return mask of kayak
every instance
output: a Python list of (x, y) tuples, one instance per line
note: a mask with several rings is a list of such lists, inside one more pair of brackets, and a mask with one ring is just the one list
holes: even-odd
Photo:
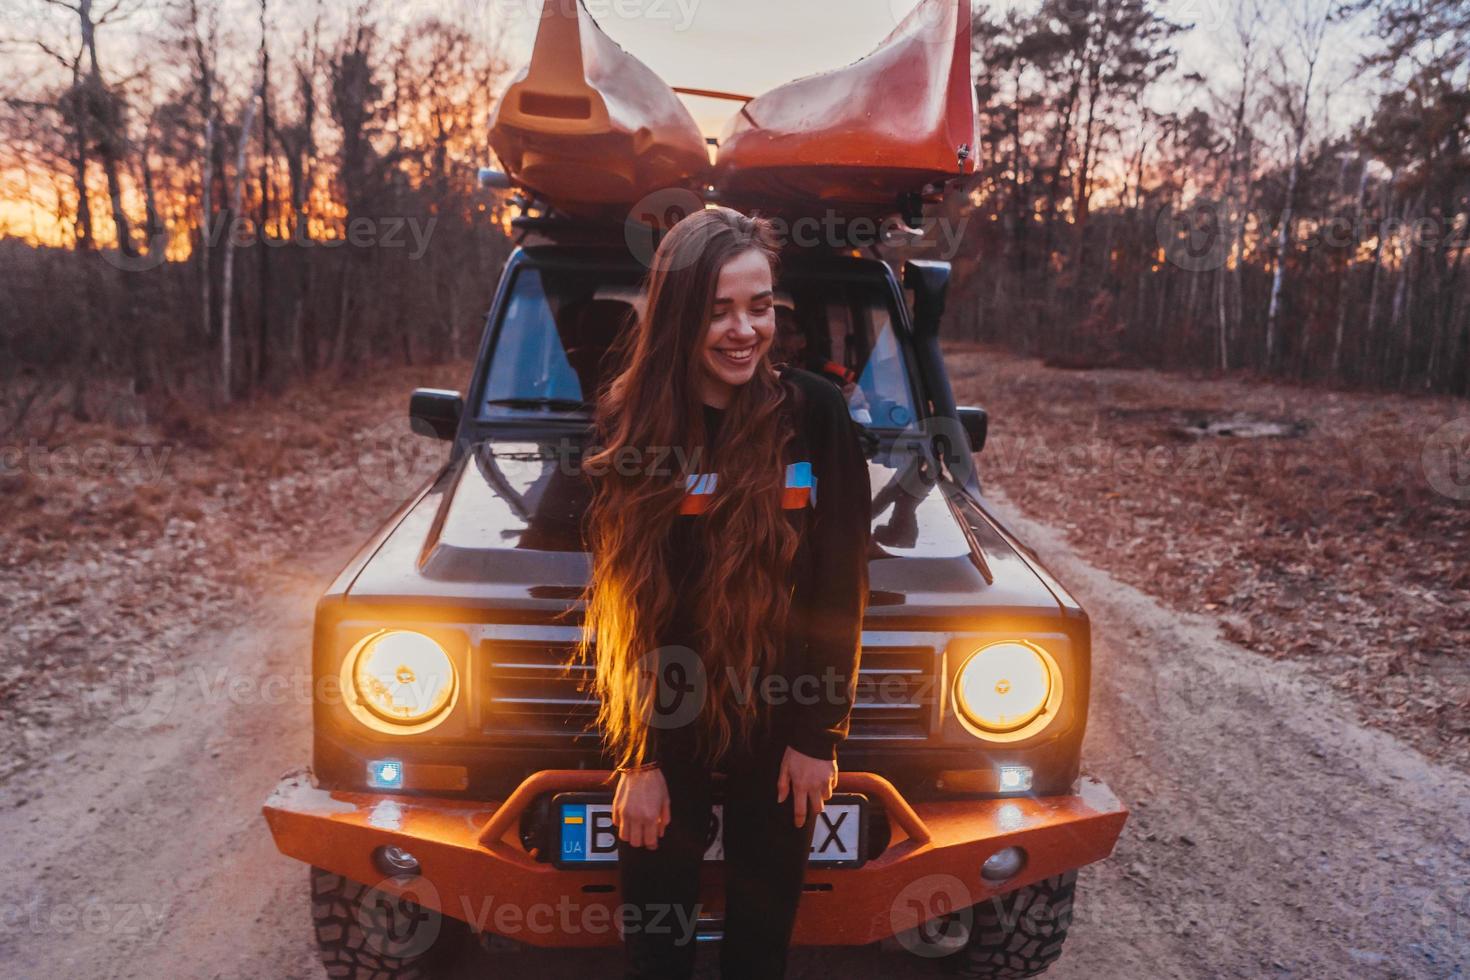
[(901, 208), (900, 199), (975, 171), (977, 138), (975, 93), (971, 78), (971, 13), (969, 0), (923, 0), (874, 51), (851, 65), (789, 82), (751, 100), (730, 120), (720, 140), (713, 181), (722, 204), (771, 212), (890, 213)]
[(707, 174), (710, 162), (706, 142), (691, 114), (675, 92), (649, 68), (606, 36), (580, 1), (546, 3), (529, 63), (515, 75), (491, 117), (489, 140), (511, 181), (572, 216), (621, 218), (631, 205), (656, 190), (691, 187)]

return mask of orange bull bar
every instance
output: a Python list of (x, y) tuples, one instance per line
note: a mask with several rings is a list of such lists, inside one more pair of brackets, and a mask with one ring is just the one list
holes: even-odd
[[(521, 816), (534, 799), (547, 793), (606, 790), (613, 775), (602, 770), (543, 771), (528, 778), (503, 802), (481, 802), (321, 790), (301, 774), (285, 777), (262, 809), (281, 853), (395, 894), (402, 894), (476, 927), (536, 946), (559, 947), (618, 945), (616, 867), (562, 870), (526, 851), (517, 835)], [(840, 773), (837, 792), (865, 794), (884, 808), (893, 830), (889, 847), (859, 869), (809, 869), (793, 940), (798, 945), (863, 945), (900, 933), (951, 910), (1105, 858), (1112, 852), (1128, 812), (1103, 783), (1084, 778), (1076, 796), (938, 801), (911, 806), (890, 782), (872, 773)], [(374, 866), (373, 851), (386, 844), (404, 848), (418, 858), (423, 874), (409, 880), (386, 878)], [(980, 867), (995, 852), (1014, 845), (1025, 849), (1027, 858), (1021, 873), (995, 885), (981, 878)], [(702, 879), (700, 903), (705, 914), (720, 915), (723, 890), (719, 862), (710, 862)]]

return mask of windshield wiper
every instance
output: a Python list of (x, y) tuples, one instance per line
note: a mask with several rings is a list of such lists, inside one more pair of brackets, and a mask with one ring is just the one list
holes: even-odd
[(585, 410), (589, 407), (585, 402), (573, 399), (520, 397), (518, 398), (509, 398), (491, 399), (486, 402), (486, 406), (505, 407), (515, 409), (536, 409), (568, 412)]

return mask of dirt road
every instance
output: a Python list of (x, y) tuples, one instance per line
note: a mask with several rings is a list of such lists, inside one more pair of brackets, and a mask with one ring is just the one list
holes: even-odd
[[(1097, 668), (1086, 768), (1110, 783), (1134, 811), (1115, 858), (1082, 876), (1076, 926), (1055, 977), (1459, 977), (1470, 975), (1470, 779), (1355, 721), (1355, 710), (1292, 664), (1266, 660), (1221, 640), (1212, 620), (1183, 618), (1072, 555), (1057, 535), (996, 500), (1000, 514), (1076, 592), (1095, 619)], [(304, 869), (275, 853), (258, 809), (281, 771), (308, 758), (307, 651), (312, 600), (353, 542), (322, 542), (320, 561), (278, 571), (279, 588), (229, 626), (201, 631), (162, 684), (129, 700), (136, 710), (56, 749), (43, 765), (17, 775), (0, 792), (0, 973), (10, 978), (101, 977), (320, 978), (307, 927)], [(930, 965), (865, 951), (797, 954), (794, 977), (933, 976)], [(580, 978), (614, 975), (609, 955), (515, 954), (505, 974)], [(461, 967), (464, 976), (500, 976), (493, 962), (478, 956)]]

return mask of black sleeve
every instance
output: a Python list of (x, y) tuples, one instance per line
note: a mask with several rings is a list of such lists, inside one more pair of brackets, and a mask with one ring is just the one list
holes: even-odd
[(847, 736), (860, 659), (862, 623), (869, 591), (868, 561), (871, 521), (871, 491), (859, 424), (850, 418), (845, 397), (835, 385), (823, 383), (808, 397), (809, 434), (816, 494), (813, 519), (809, 530), (813, 577), (807, 603), (806, 659), (801, 673), (815, 677), (817, 697), (799, 704), (793, 714), (789, 744), (799, 752), (815, 758), (835, 760), (837, 745)]
[(656, 725), (650, 724), (647, 731), (647, 745), (645, 762), (656, 762), (662, 765), (669, 761), (670, 751), (670, 746), (661, 736), (660, 728)]
[[(671, 762), (686, 762), (694, 757), (694, 720), (678, 723), (687, 712), (679, 712), (679, 705), (669, 693), (661, 690), (657, 694), (658, 700), (648, 727), (646, 760), (665, 766)], [(659, 668), (659, 677), (663, 679), (665, 667), (661, 662)], [(665, 644), (659, 649), (670, 649), (669, 645)]]
[(662, 767), (670, 763), (689, 762), (694, 756), (694, 734), (692, 722), (672, 727), (662, 727), (656, 724), (650, 724), (648, 731), (647, 762), (658, 762)]
[(663, 766), (670, 762), (673, 755), (671, 740), (664, 738), (660, 728), (655, 725), (649, 725), (646, 762), (656, 762)]

